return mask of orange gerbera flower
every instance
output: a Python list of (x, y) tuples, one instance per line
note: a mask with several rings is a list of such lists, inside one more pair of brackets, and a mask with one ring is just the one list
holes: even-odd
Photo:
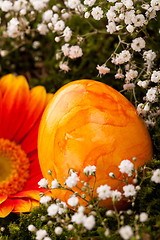
[(45, 88), (41, 86), (34, 87), (30, 91), (27, 81), (24, 76), (15, 77), (14, 75), (10, 74), (0, 78), (0, 217), (5, 217), (11, 212), (29, 212), (33, 206), (39, 205), (39, 194), (40, 190), (38, 187), (38, 182), (42, 177), (41, 171), (39, 165), (37, 151), (37, 145), (38, 129), (41, 116), (45, 107), (52, 95), (53, 94), (46, 94)]

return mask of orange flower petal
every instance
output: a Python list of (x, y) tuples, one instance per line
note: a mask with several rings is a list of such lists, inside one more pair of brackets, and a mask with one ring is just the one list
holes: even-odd
[(46, 104), (47, 105), (53, 97), (53, 94), (52, 93), (48, 93), (47, 95)]
[(7, 195), (0, 195), (0, 204), (4, 202), (8, 197)]
[(18, 193), (11, 196), (9, 197), (16, 198), (29, 198), (39, 201), (40, 200), (40, 196), (39, 195), (40, 191), (36, 190), (25, 190), (27, 191), (22, 191)]
[(31, 200), (32, 208), (34, 207), (38, 207), (40, 204), (40, 202), (35, 200)]
[(14, 207), (14, 203), (11, 199), (7, 199), (7, 200), (0, 204), (0, 217), (3, 218), (10, 214), (10, 211), (11, 213)]
[(29, 191), (25, 190), (27, 191), (22, 191), (16, 194), (9, 196), (9, 197), (14, 199), (15, 198), (29, 198), (39, 201), (40, 200), (40, 196), (39, 195), (40, 191), (36, 190), (38, 191), (34, 190), (27, 190)]
[(31, 205), (31, 200), (16, 199), (12, 200), (14, 201), (14, 207), (13, 212), (18, 212), (16, 213), (25, 212), (29, 212), (31, 209), (32, 203)]
[(6, 138), (10, 140), (14, 137), (15, 133), (17, 132), (23, 121), (25, 117), (26, 112), (26, 108), (28, 104), (29, 96), (30, 95), (29, 88), (27, 81), (24, 76), (22, 76), (14, 77), (13, 75), (9, 74), (1, 79), (0, 82), (0, 87), (2, 94), (2, 119), (1, 124), (3, 127), (0, 132), (0, 137)]
[(42, 86), (39, 86), (32, 88), (30, 92), (30, 99), (28, 105), (26, 109), (26, 115), (22, 125), (18, 132), (14, 138), (14, 141), (18, 142), (19, 141), (29, 132), (37, 121), (41, 119), (40, 118), (45, 107), (46, 103), (47, 96), (45, 88)]

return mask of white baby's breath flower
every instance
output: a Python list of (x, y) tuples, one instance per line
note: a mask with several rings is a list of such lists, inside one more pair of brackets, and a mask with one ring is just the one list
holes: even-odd
[(57, 31), (63, 31), (65, 27), (65, 22), (62, 20), (60, 20), (56, 22), (54, 26), (54, 30)]
[(38, 24), (37, 28), (38, 32), (42, 35), (46, 35), (49, 31), (49, 30), (46, 24), (42, 23)]
[(82, 206), (79, 206), (77, 211), (79, 212), (83, 212), (84, 214), (85, 210), (85, 207), (81, 205)]
[(77, 224), (82, 224), (83, 222), (84, 217), (85, 215), (81, 212), (77, 212), (79, 213), (74, 213), (76, 214), (72, 215), (71, 221), (76, 223)]
[(133, 83), (127, 83), (123, 85), (123, 89), (129, 91), (134, 89), (135, 88), (135, 84)]
[(134, 168), (134, 166), (132, 162), (128, 160), (123, 160), (118, 167), (119, 167), (121, 173), (125, 173), (129, 175), (130, 177), (132, 175)]
[(72, 172), (71, 176), (68, 177), (65, 182), (67, 186), (67, 187), (71, 188), (77, 185), (77, 183), (79, 180), (79, 178), (75, 172)]
[(98, 197), (103, 200), (105, 200), (107, 198), (111, 197), (112, 193), (111, 194), (110, 185), (109, 187), (106, 183), (106, 185), (101, 185), (101, 186), (97, 188)]
[(42, 179), (38, 182), (39, 188), (41, 187), (46, 189), (47, 187), (48, 189), (48, 180), (47, 180), (44, 178)]
[(64, 55), (64, 56), (68, 56), (69, 55), (70, 47), (69, 49), (69, 44), (67, 43), (63, 45), (62, 45), (61, 49)]
[(92, 6), (93, 6), (96, 1), (97, 0), (84, 0), (84, 5), (87, 5), (91, 7)]
[(55, 228), (55, 234), (57, 235), (61, 235), (63, 231), (63, 229), (62, 228), (58, 226), (58, 227)]
[(73, 46), (71, 46), (69, 52), (69, 58), (73, 59), (81, 57), (83, 54), (82, 49), (77, 45)]
[(40, 240), (44, 239), (44, 237), (48, 235), (46, 231), (47, 230), (39, 229), (36, 233), (36, 240)]
[(67, 62), (60, 62), (59, 67), (60, 69), (66, 72), (69, 72), (67, 71), (71, 70), (68, 65)]
[(1, 10), (5, 12), (7, 12), (11, 10), (12, 10), (12, 2), (7, 0), (3, 1), (1, 1), (0, 4)]
[(129, 24), (129, 26), (128, 24), (126, 28), (129, 33), (133, 33), (134, 29), (135, 29), (133, 25)]
[(35, 232), (36, 231), (36, 227), (33, 225), (31, 223), (28, 227), (28, 230), (31, 232)]
[(128, 240), (133, 236), (133, 232), (132, 228), (128, 225), (124, 226), (123, 226), (119, 229), (119, 233), (124, 240)]
[(160, 80), (160, 71), (153, 71), (152, 75), (151, 76), (151, 81), (155, 83), (158, 83)]
[(74, 9), (78, 7), (78, 4), (79, 6), (81, 2), (79, 1), (81, 0), (68, 0), (68, 4), (69, 8)]
[(139, 52), (141, 51), (141, 49), (145, 48), (145, 42), (143, 38), (141, 37), (137, 38), (136, 38), (132, 41), (131, 46), (134, 51)]
[(126, 79), (130, 81), (131, 80), (137, 77), (138, 75), (138, 71), (131, 69), (127, 72), (126, 73)]
[(100, 20), (103, 16), (103, 9), (102, 11), (101, 7), (97, 6), (97, 7), (92, 8), (92, 12), (91, 13), (94, 19), (96, 20)]
[(112, 191), (111, 192), (112, 201), (120, 201), (122, 197), (122, 196), (121, 192), (120, 192), (116, 190)]
[(51, 202), (51, 197), (49, 196), (44, 196), (40, 198), (40, 203), (43, 204), (47, 204), (50, 200)]
[(145, 22), (145, 18), (143, 14), (139, 14), (137, 15), (133, 18), (133, 22), (135, 27), (142, 27), (143, 26)]
[(53, 11), (52, 10), (48, 10), (44, 12), (42, 16), (43, 21), (47, 22), (51, 21), (51, 20), (53, 16)]
[(47, 209), (48, 215), (49, 216), (53, 217), (54, 216), (58, 213), (59, 208), (60, 207), (55, 204), (51, 204)]
[(101, 66), (97, 65), (96, 69), (98, 70), (100, 75), (102, 74), (105, 75), (105, 74), (110, 72), (110, 69), (107, 67), (106, 66), (105, 64)]
[(130, 184), (123, 187), (125, 197), (133, 196), (137, 193), (136, 192), (134, 185)]
[(77, 206), (78, 202), (79, 202), (78, 197), (73, 196), (69, 198), (67, 202), (70, 206), (75, 207)]
[(158, 0), (151, 0), (151, 4), (152, 8), (156, 11), (159, 11), (160, 9), (160, 1)]
[(153, 171), (153, 176), (152, 174), (151, 181), (152, 181), (156, 183), (160, 183), (160, 169), (157, 169)]
[(95, 225), (96, 224), (95, 217), (93, 215), (87, 216), (89, 217), (85, 216), (83, 219), (83, 225), (87, 230), (91, 230)]
[(153, 102), (157, 102), (158, 100), (158, 96), (157, 98), (158, 93), (157, 92), (157, 88), (156, 87), (152, 87), (147, 91), (146, 96), (146, 100), (153, 103)]
[(141, 212), (143, 213), (140, 213), (139, 219), (141, 223), (142, 221), (142, 223), (147, 221), (148, 219), (148, 214), (146, 212)]
[(57, 179), (54, 179), (51, 183), (51, 188), (54, 189), (59, 187), (59, 183), (58, 183)]
[(96, 166), (92, 165), (94, 166), (88, 165), (90, 166), (85, 167), (83, 171), (86, 176), (87, 174), (87, 176), (95, 174), (96, 170)]
[(69, 42), (71, 38), (72, 34), (72, 33), (71, 29), (67, 26), (64, 30), (63, 33), (64, 39), (65, 37), (65, 42)]
[(116, 26), (115, 22), (110, 22), (108, 23), (110, 24), (106, 25), (107, 31), (108, 32), (111, 34), (115, 32), (116, 30)]

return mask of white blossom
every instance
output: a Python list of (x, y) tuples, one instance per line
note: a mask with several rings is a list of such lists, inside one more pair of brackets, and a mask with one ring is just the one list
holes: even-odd
[(137, 77), (138, 75), (138, 71), (131, 69), (127, 72), (126, 73), (126, 79), (130, 81), (131, 80)]
[(100, 65), (102, 66), (97, 65), (96, 69), (98, 70), (100, 75), (102, 74), (105, 75), (105, 74), (110, 72), (110, 69), (107, 67), (106, 67), (105, 63), (104, 65)]
[(70, 48), (69, 49), (69, 44), (65, 43), (67, 44), (62, 45), (61, 49), (64, 55), (65, 56), (69, 56)]
[(51, 202), (51, 197), (49, 196), (44, 196), (40, 198), (40, 203), (43, 204), (47, 204), (50, 200)]
[(68, 26), (64, 29), (63, 34), (65, 41), (66, 42), (70, 41), (72, 35), (72, 31), (71, 30)]
[(48, 180), (47, 180), (44, 178), (42, 179), (38, 182), (39, 188), (42, 187), (43, 188), (47, 188), (48, 186)]
[(12, 10), (12, 2), (7, 0), (1, 2), (1, 6), (0, 6), (2, 11), (7, 12), (10, 10)]
[(37, 231), (36, 234), (36, 240), (40, 240), (44, 239), (45, 236), (47, 236), (47, 234), (46, 230), (41, 229)]
[(63, 229), (62, 228), (58, 226), (58, 227), (55, 228), (55, 234), (57, 235), (61, 235), (63, 231)]
[(60, 62), (59, 66), (61, 70), (66, 71), (64, 72), (68, 72), (70, 69), (67, 63), (68, 62)]
[(13, 18), (8, 22), (7, 27), (7, 33), (9, 37), (14, 38), (18, 37), (20, 34), (19, 27), (20, 23), (17, 18)]
[(107, 31), (108, 32), (111, 34), (115, 32), (116, 30), (116, 26), (115, 22), (110, 22), (108, 23), (110, 24), (106, 25)]
[(156, 87), (152, 87), (147, 91), (146, 96), (146, 100), (153, 103), (153, 102), (157, 102), (158, 101), (157, 92), (157, 88)]
[(48, 215), (49, 216), (53, 217), (54, 216), (58, 213), (59, 208), (60, 207), (55, 204), (51, 204), (47, 209)]
[(133, 19), (133, 23), (135, 27), (142, 27), (143, 26), (145, 22), (145, 18), (143, 14), (140, 14), (136, 15)]
[(96, 0), (84, 0), (84, 5), (87, 5), (91, 7), (92, 6), (95, 4)]
[(133, 25), (129, 24), (129, 26), (128, 24), (126, 28), (129, 33), (133, 33), (134, 29), (135, 29)]
[(67, 208), (67, 204), (65, 202), (61, 201), (60, 203), (57, 203), (58, 208), (59, 206), (58, 213), (59, 215), (60, 213), (60, 215), (64, 213), (65, 212)]
[(134, 185), (130, 184), (123, 187), (125, 197), (133, 196), (137, 193), (136, 192)]
[(153, 71), (152, 75), (151, 76), (151, 81), (155, 83), (158, 83), (160, 80), (160, 71)]
[(135, 88), (135, 84), (133, 83), (127, 83), (123, 85), (123, 89), (129, 91), (134, 89)]
[(68, 0), (68, 4), (69, 8), (74, 9), (78, 7), (79, 4), (80, 6), (80, 0)]
[(128, 225), (124, 226), (122, 226), (119, 230), (119, 232), (121, 236), (124, 240), (128, 240), (133, 236), (133, 232), (132, 228)]
[(99, 6), (92, 8), (92, 12), (91, 13), (94, 19), (96, 20), (100, 20), (103, 16), (103, 9), (102, 11), (101, 7), (97, 7)]
[(139, 219), (141, 223), (142, 221), (142, 223), (147, 221), (148, 219), (148, 214), (146, 212), (141, 212), (143, 213), (140, 213)]
[(133, 1), (131, 0), (121, 0), (121, 1), (125, 6), (127, 9), (131, 9), (133, 6)]
[(40, 0), (42, 1), (36, 0), (30, 0), (31, 3), (36, 11), (41, 11), (42, 10), (46, 7), (49, 0)]
[(160, 1), (158, 0), (151, 0), (151, 4), (152, 8), (156, 11), (159, 11), (160, 9)]
[(71, 176), (68, 177), (65, 182), (67, 186), (67, 187), (72, 188), (72, 187), (76, 186), (79, 179), (79, 178), (75, 172), (72, 172)]
[(52, 10), (48, 10), (44, 12), (42, 16), (43, 21), (47, 22), (51, 21), (51, 20), (53, 16), (53, 11)]
[(33, 225), (31, 223), (28, 227), (28, 230), (31, 232), (35, 232), (36, 231), (36, 227)]
[(98, 197), (103, 200), (105, 200), (107, 198), (111, 197), (112, 193), (111, 194), (110, 185), (109, 187), (106, 183), (106, 185), (101, 185), (101, 186), (97, 188)]
[(125, 173), (129, 175), (130, 177), (132, 175), (134, 168), (134, 166), (132, 162), (128, 160), (125, 160), (121, 161), (121, 162), (119, 166), (118, 166), (120, 170), (121, 173)]
[(93, 215), (87, 216), (89, 217), (85, 216), (83, 219), (83, 225), (87, 230), (91, 230), (95, 225), (96, 224), (95, 217)]
[(58, 183), (57, 179), (54, 179), (51, 183), (51, 188), (54, 189), (59, 187), (59, 183)]
[(124, 20), (126, 25), (132, 24), (133, 22), (133, 20), (135, 16), (135, 10), (132, 10), (125, 12), (125, 19)]
[(82, 49), (77, 45), (73, 46), (71, 46), (69, 52), (69, 58), (73, 59), (76, 58), (81, 57), (83, 54)]
[(73, 196), (69, 198), (67, 202), (70, 206), (75, 207), (77, 206), (78, 202), (79, 202), (78, 197), (74, 196)]
[(54, 26), (54, 30), (57, 31), (63, 31), (65, 27), (65, 24), (63, 20), (60, 20), (56, 22)]
[(118, 190), (113, 190), (115, 191), (111, 191), (111, 196), (113, 201), (120, 201), (122, 197), (121, 191), (120, 193)]
[(86, 19), (90, 17), (90, 12), (85, 12), (84, 16)]
[(96, 166), (92, 165), (94, 166), (88, 165), (90, 166), (85, 167), (83, 171), (85, 175), (88, 175), (86, 176), (91, 175), (95, 174), (96, 170)]
[(81, 212), (77, 212), (79, 213), (74, 213), (76, 214), (72, 215), (71, 221), (76, 223), (77, 224), (82, 224), (83, 222), (84, 217), (85, 215)]
[(131, 44), (132, 49), (138, 52), (142, 51), (140, 50), (144, 48), (145, 48), (145, 42), (143, 38), (141, 37), (137, 37), (139, 38), (134, 39)]
[(37, 28), (38, 32), (42, 35), (46, 35), (49, 31), (49, 29), (48, 29), (46, 24), (42, 23), (41, 23), (39, 24), (38, 24)]
[(160, 183), (160, 169), (157, 169), (153, 171), (153, 176), (152, 174), (151, 181), (152, 181), (156, 183)]

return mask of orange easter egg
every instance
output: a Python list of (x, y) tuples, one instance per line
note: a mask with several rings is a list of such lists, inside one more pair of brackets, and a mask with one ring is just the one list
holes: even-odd
[[(137, 157), (136, 168), (142, 165), (151, 159), (152, 155), (152, 146), (150, 137), (147, 129), (142, 119), (138, 116), (134, 107), (125, 97), (114, 89), (103, 83), (92, 80), (78, 80), (65, 85), (59, 89), (46, 109), (43, 114), (39, 130), (38, 147), (38, 152), (40, 164), (43, 175), (50, 183), (53, 179), (48, 174), (48, 170), (52, 170), (52, 177), (64, 183), (64, 177), (68, 177), (68, 172), (70, 168), (74, 169), (77, 173), (80, 179), (86, 181), (87, 177), (84, 175), (83, 170), (86, 166), (92, 165), (96, 165), (96, 182), (94, 196), (97, 196), (96, 188), (106, 184), (111, 186), (112, 191), (116, 189), (122, 192), (123, 182), (115, 180), (109, 176), (110, 171), (114, 173), (116, 177), (122, 179), (122, 174), (119, 170), (118, 166), (120, 165), (121, 161), (127, 159), (133, 162), (132, 158)], [(52, 191), (53, 197), (66, 201), (71, 193), (60, 189)], [(110, 199), (102, 201), (102, 206), (111, 208), (112, 203)], [(89, 179), (89, 183), (93, 186), (94, 178), (92, 175)], [(119, 206), (123, 205), (123, 201), (119, 201)], [(81, 188), (81, 183), (78, 184)]]

